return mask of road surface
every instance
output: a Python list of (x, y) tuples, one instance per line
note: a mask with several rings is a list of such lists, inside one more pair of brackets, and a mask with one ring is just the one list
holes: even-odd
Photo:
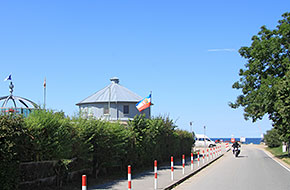
[(243, 145), (241, 153), (239, 157), (235, 158), (231, 152), (224, 155), (223, 159), (220, 159), (214, 164), (195, 175), (173, 189), (175, 190), (187, 190), (191, 189), (216, 190), (284, 190), (290, 190), (290, 170), (281, 166), (276, 162), (262, 150), (258, 148), (254, 145)]

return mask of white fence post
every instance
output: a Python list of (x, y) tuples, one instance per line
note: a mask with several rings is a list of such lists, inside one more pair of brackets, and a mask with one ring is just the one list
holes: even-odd
[(87, 190), (87, 182), (86, 175), (82, 175), (82, 190)]
[(131, 190), (132, 185), (131, 180), (131, 167), (132, 166), (128, 165), (128, 190)]
[(173, 156), (171, 156), (171, 179), (173, 182), (174, 178), (174, 172), (173, 174), (174, 170), (174, 165), (173, 160)]

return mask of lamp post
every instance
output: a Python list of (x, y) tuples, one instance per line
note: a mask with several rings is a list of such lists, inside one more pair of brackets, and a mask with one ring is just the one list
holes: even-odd
[(192, 134), (192, 125), (193, 121), (190, 121), (190, 131)]

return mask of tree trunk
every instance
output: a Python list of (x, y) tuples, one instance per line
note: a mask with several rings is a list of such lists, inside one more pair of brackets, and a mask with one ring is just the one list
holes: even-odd
[(98, 156), (94, 156), (93, 159), (92, 164), (93, 166), (92, 175), (96, 180), (98, 176), (98, 175), (100, 171), (100, 167), (102, 167), (98, 164), (97, 157)]

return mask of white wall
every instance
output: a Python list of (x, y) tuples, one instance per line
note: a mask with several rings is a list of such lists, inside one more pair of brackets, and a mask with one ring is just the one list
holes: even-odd
[[(149, 108), (146, 109), (141, 112), (138, 111), (135, 105), (137, 104), (135, 103), (126, 103), (122, 102), (118, 103), (114, 102), (111, 102), (110, 105), (110, 115), (106, 115), (104, 115), (104, 106), (109, 104), (107, 103), (103, 103), (87, 104), (81, 105), (79, 106), (80, 110), (84, 117), (92, 116), (98, 119), (100, 118), (103, 119), (108, 119), (109, 116), (110, 116), (110, 120), (127, 120), (134, 117), (136, 115), (144, 114), (145, 112), (146, 118), (149, 118), (150, 111)], [(123, 106), (125, 105), (129, 105), (129, 114), (123, 114)]]

